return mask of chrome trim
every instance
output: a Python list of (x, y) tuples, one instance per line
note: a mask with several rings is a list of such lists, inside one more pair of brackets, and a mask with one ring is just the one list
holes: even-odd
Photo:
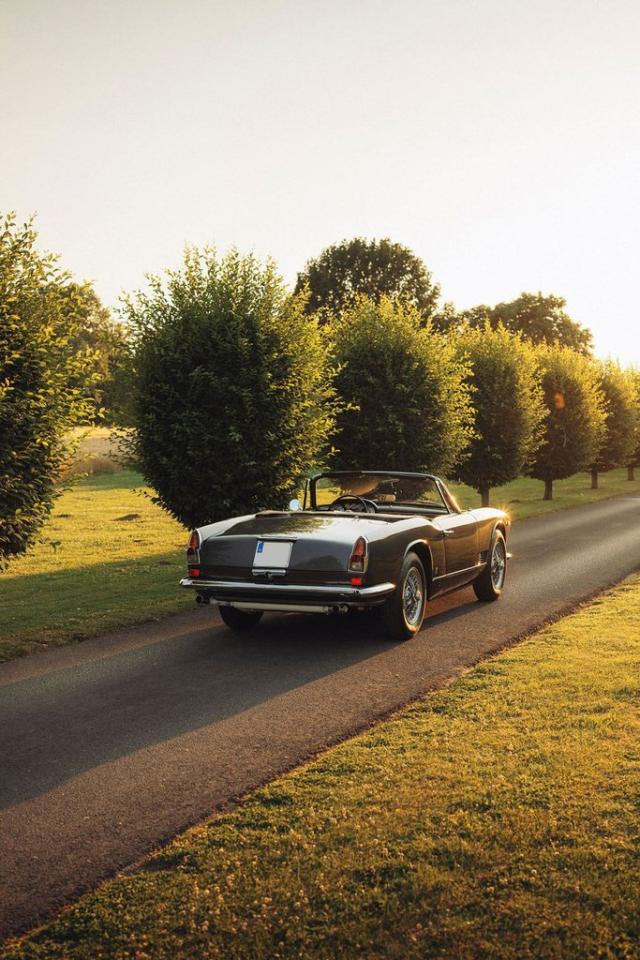
[[(296, 542), (298, 538), (297, 534), (286, 535), (284, 534), (266, 534), (264, 535), (256, 536), (256, 541), (272, 542), (270, 541), (283, 542), (291, 542), (292, 544)], [(280, 513), (286, 515), (292, 511), (283, 511)], [(262, 514), (256, 514), (256, 516), (260, 516)]]
[(180, 579), (180, 585), (185, 588), (213, 590), (222, 590), (232, 592), (248, 593), (263, 592), (274, 594), (291, 593), (302, 594), (320, 598), (331, 596), (355, 600), (378, 598), (394, 592), (396, 588), (395, 583), (387, 582), (361, 588), (338, 584), (332, 586), (305, 584), (268, 584), (239, 581), (212, 581), (188, 578)]
[(475, 565), (432, 578), (434, 581), (439, 580), (451, 578), (476, 570), (479, 570), (486, 566), (486, 561), (484, 561)]
[(319, 604), (273, 603), (254, 601), (220, 601), (213, 599), (212, 603), (217, 606), (232, 607), (237, 609), (267, 612), (323, 613), (328, 614), (335, 611), (340, 612), (339, 607), (343, 606), (346, 613), (346, 605), (342, 604)]
[(435, 477), (435, 483), (437, 488), (448, 515), (460, 515), (454, 513), (450, 507), (445, 496), (443, 491), (444, 485), (440, 478)]

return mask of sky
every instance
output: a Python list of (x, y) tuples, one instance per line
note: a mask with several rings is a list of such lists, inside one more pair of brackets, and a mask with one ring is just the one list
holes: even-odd
[(524, 290), (565, 296), (570, 316), (593, 329), (597, 354), (640, 365), (637, 278), (640, 261), (640, 2), (631, 0), (162, 0), (0, 0), (0, 210), (16, 210), (20, 220), (35, 212), (43, 249), (55, 251), (76, 277), (93, 281), (100, 298), (112, 307), (122, 292), (144, 287), (144, 274), (178, 266), (186, 242), (274, 257), (288, 283), (325, 246), (354, 236), (387, 237), (411, 247), (426, 263), (447, 299), (460, 308), (512, 299)]

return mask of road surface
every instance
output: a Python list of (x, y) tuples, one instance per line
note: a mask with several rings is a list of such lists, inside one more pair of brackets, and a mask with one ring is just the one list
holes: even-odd
[(504, 596), (495, 604), (477, 603), (470, 587), (432, 604), (424, 630), (407, 644), (390, 644), (370, 615), (340, 617), (269, 615), (254, 633), (239, 637), (226, 632), (214, 608), (203, 608), (159, 622), (0, 665), (0, 936), (23, 930), (50, 916), (64, 903), (137, 860), (188, 825), (205, 818), (224, 803), (379, 718), (640, 567), (640, 497), (629, 496), (525, 521), (515, 526), (509, 548), (514, 552)]

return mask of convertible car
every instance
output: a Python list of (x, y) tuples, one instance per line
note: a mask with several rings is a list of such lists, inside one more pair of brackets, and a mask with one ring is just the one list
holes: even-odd
[(507, 514), (491, 507), (462, 511), (442, 480), (431, 474), (384, 471), (340, 471), (317, 474), (307, 483), (303, 503), (293, 500), (288, 511), (268, 510), (203, 526), (191, 534), (187, 552), (188, 575), (180, 585), (195, 591), (197, 602), (218, 604), (223, 621), (234, 630), (253, 628), (265, 611), (344, 613), (378, 607), (392, 638), (404, 641), (421, 629), (428, 600), (471, 583), (479, 600), (490, 601), (499, 598), (504, 585), (508, 555), (506, 544), (511, 522)]

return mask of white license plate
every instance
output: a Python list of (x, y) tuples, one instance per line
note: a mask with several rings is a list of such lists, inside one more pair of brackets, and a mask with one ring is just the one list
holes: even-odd
[(265, 541), (259, 540), (257, 544), (254, 558), (253, 567), (256, 568), (262, 567), (283, 569), (288, 567), (293, 543), (290, 541)]

